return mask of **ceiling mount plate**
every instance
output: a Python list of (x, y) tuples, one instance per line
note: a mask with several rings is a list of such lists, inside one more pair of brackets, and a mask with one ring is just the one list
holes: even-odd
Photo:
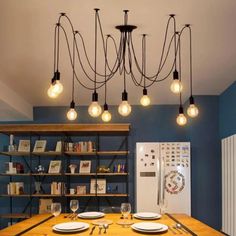
[(138, 27), (134, 25), (119, 25), (115, 27), (117, 29), (121, 31), (119, 32), (131, 32)]

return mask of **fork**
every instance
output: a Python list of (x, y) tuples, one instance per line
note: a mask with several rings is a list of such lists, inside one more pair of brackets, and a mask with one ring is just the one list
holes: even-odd
[(88, 234), (91, 235), (92, 235), (94, 230), (95, 230), (96, 225), (95, 224), (92, 228), (90, 233)]

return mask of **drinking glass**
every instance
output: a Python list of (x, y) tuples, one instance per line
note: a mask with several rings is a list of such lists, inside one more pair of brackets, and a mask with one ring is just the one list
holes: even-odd
[(78, 210), (79, 206), (79, 201), (77, 200), (71, 200), (70, 203), (70, 208), (73, 213), (73, 220), (75, 217), (75, 212)]
[(51, 206), (51, 212), (55, 217), (60, 215), (61, 211), (61, 203), (52, 203)]
[(129, 203), (122, 203), (121, 206), (121, 213), (124, 219), (128, 219), (129, 215), (131, 211), (131, 204)]

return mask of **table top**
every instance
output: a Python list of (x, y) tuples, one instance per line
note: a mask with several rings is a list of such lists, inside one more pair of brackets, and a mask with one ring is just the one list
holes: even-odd
[[(0, 235), (3, 236), (23, 235), (26, 236), (46, 236), (61, 235), (58, 233), (52, 231), (52, 226), (59, 223), (72, 221), (68, 218), (64, 218), (69, 214), (61, 214), (60, 216), (56, 217), (49, 218), (51, 214), (42, 214), (40, 215), (36, 215), (29, 219), (25, 220), (7, 228), (0, 230)], [(184, 214), (171, 214), (174, 218), (190, 229), (193, 232), (197, 235), (202, 236), (219, 236), (224, 234), (219, 232), (197, 220)], [(92, 235), (95, 236), (101, 235), (114, 236), (119, 236), (123, 235), (128, 236), (143, 235), (147, 235), (149, 234), (139, 233), (133, 230), (129, 227), (123, 227), (117, 224), (118, 221), (120, 221), (120, 214), (106, 214), (103, 219), (111, 220), (114, 222), (109, 227), (105, 235), (103, 229), (101, 234), (99, 234), (99, 230), (97, 226)], [(160, 219), (156, 220), (152, 220), (152, 222), (156, 222), (164, 224), (171, 228), (167, 231), (163, 233), (158, 233), (158, 235), (172, 236), (176, 235), (180, 235), (184, 236), (187, 235), (191, 236), (191, 233), (187, 233), (183, 231), (178, 231), (172, 227), (177, 223), (167, 215), (163, 215)], [(92, 220), (76, 219), (77, 222), (85, 222), (90, 224), (90, 228), (84, 231), (65, 235), (77, 235), (86, 236), (90, 235), (92, 227)], [(20, 233), (34, 225), (38, 224), (37, 226), (22, 234)], [(134, 223), (138, 222), (142, 222), (144, 220), (132, 219)]]

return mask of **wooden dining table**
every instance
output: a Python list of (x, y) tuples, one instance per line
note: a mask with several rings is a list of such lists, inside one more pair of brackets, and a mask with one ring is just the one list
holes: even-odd
[[(62, 214), (56, 217), (54, 217), (49, 214), (39, 214), (41, 215), (36, 215), (31, 218), (15, 224), (0, 231), (0, 236), (18, 236), (22, 235), (27, 236), (44, 236), (63, 235), (60, 233), (54, 232), (52, 228), (55, 225), (59, 223), (72, 221), (68, 218), (68, 214)], [(156, 235), (172, 236), (179, 235), (186, 236), (190, 235), (209, 236), (219, 236), (224, 234), (217, 231), (203, 223), (195, 219), (184, 214), (164, 214), (160, 219), (152, 221), (153, 222), (161, 223), (166, 225), (170, 228), (168, 230), (162, 233), (156, 233)], [(113, 222), (108, 228), (106, 233), (104, 233), (104, 228), (99, 235), (99, 227), (97, 226), (93, 232), (92, 236), (128, 236), (147, 235), (151, 235), (147, 233), (140, 233), (134, 230), (130, 227), (120, 225), (116, 223), (120, 221), (121, 214), (106, 214), (102, 219), (106, 220), (110, 220)], [(86, 236), (91, 235), (91, 231), (93, 226), (93, 220), (89, 219), (81, 219), (77, 218), (75, 222), (85, 222), (90, 224), (90, 227), (86, 230), (80, 232), (74, 233), (66, 233), (66, 235), (77, 235)], [(184, 229), (176, 229), (175, 227), (177, 221), (184, 226)], [(141, 222), (144, 220), (140, 220), (133, 218), (131, 223)]]

